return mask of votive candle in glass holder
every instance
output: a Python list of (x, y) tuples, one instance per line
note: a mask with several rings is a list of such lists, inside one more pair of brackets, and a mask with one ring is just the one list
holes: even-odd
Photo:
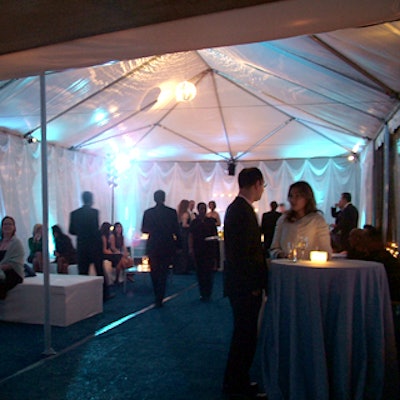
[(327, 261), (328, 257), (328, 253), (325, 251), (311, 251), (310, 254), (310, 259), (312, 262), (316, 262), (323, 263)]

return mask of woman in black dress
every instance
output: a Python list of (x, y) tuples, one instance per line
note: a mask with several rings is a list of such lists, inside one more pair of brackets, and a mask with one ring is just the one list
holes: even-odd
[(57, 225), (52, 226), (52, 231), (55, 245), (55, 249), (54, 254), (56, 256), (57, 268), (57, 272), (60, 274), (68, 274), (68, 266), (72, 264), (77, 264), (77, 254), (76, 250), (73, 246), (72, 242), (69, 236), (63, 233), (62, 229)]

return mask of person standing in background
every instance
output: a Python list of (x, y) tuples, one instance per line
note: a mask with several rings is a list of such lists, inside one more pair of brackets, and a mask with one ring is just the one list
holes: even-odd
[(187, 274), (189, 271), (189, 266), (193, 261), (189, 254), (188, 240), (189, 232), (189, 228), (191, 221), (189, 210), (189, 200), (183, 198), (178, 205), (177, 213), (181, 239), (182, 251), (177, 254), (175, 259), (174, 268), (174, 274)]
[(279, 212), (277, 210), (278, 205), (276, 201), (272, 201), (270, 204), (271, 211), (267, 212), (262, 215), (261, 233), (264, 237), (264, 249), (266, 257), (269, 258), (269, 250), (271, 246), (275, 230), (277, 220), (282, 214)]
[(286, 204), (282, 202), (283, 203), (279, 203), (278, 209), (278, 213), (279, 212), (282, 214), (286, 212), (287, 211), (286, 206)]
[(197, 217), (197, 213), (195, 211), (195, 206), (196, 204), (194, 200), (190, 200), (189, 203), (188, 211), (190, 216), (190, 219), (189, 223)]
[[(335, 251), (339, 252), (344, 251), (348, 251), (350, 247), (349, 241), (349, 237), (350, 231), (358, 226), (358, 220), (359, 214), (357, 209), (351, 202), (351, 194), (347, 192), (343, 192), (339, 201), (334, 207), (331, 207), (331, 211), (332, 217), (336, 219), (335, 224), (332, 225), (333, 228), (331, 232), (331, 236), (337, 237), (336, 243), (334, 240), (334, 244), (338, 244), (338, 248), (335, 248)], [(336, 207), (339, 207), (340, 211), (337, 211)]]
[(206, 216), (207, 205), (203, 202), (199, 202), (197, 206), (198, 214), (197, 218), (191, 222), (189, 230), (189, 253), (193, 255), (196, 265), (196, 270), (200, 294), (200, 300), (206, 302), (211, 301), (214, 274), (217, 268), (217, 251), (219, 244), (218, 242), (217, 231), (214, 218), (210, 218)]
[(210, 210), (206, 215), (209, 218), (213, 218), (217, 227), (221, 226), (221, 220), (219, 214), (216, 210), (216, 203), (214, 200), (210, 200), (212, 201), (209, 201), (208, 206)]
[(155, 207), (148, 209), (144, 212), (141, 232), (149, 234), (146, 247), (146, 252), (149, 257), (150, 271), (155, 298), (155, 304), (156, 308), (162, 307), (166, 289), (166, 285), (169, 266), (172, 265), (177, 248), (181, 248), (181, 241), (177, 213), (175, 209), (165, 206), (165, 192), (161, 190), (157, 190), (154, 194)]
[(97, 275), (104, 277), (103, 288), (103, 301), (113, 297), (108, 291), (108, 285), (107, 278), (104, 273), (102, 259), (102, 245), (99, 227), (99, 213), (97, 209), (92, 208), (93, 202), (93, 194), (86, 190), (82, 195), (83, 207), (70, 212), (69, 234), (77, 236), (77, 254), (79, 275), (88, 275), (90, 263), (94, 263)]
[[(219, 214), (216, 210), (217, 204), (216, 206), (216, 201), (213, 200), (209, 201), (208, 206), (210, 210), (206, 215), (209, 219), (210, 218), (214, 219), (217, 229), (221, 226), (221, 220)], [(216, 242), (217, 260), (217, 267), (219, 267), (221, 262), (221, 253), (219, 245), (219, 242)], [(218, 236), (218, 231), (217, 234)]]
[[(188, 210), (190, 218), (189, 221), (189, 225), (197, 216), (197, 214), (195, 210), (195, 206), (196, 204), (194, 200), (190, 200)], [(192, 255), (188, 255), (187, 272), (189, 273), (193, 273), (195, 270), (195, 261)]]
[(233, 313), (233, 333), (225, 373), (223, 391), (233, 399), (265, 398), (265, 393), (258, 393), (258, 386), (250, 382), (250, 369), (256, 352), (258, 331), (258, 319), (263, 297), (263, 292), (267, 286), (267, 268), (262, 245), (259, 224), (252, 203), (259, 200), (262, 196), (264, 189), (264, 181), (261, 171), (257, 168), (245, 168), (238, 175), (239, 194), (227, 209), (224, 222), (225, 252), (226, 258), (224, 271), (225, 275), (225, 294), (228, 296)]

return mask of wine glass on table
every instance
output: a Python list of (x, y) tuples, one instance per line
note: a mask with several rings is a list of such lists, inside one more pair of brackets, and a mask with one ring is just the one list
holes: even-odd
[(306, 236), (299, 236), (296, 247), (298, 251), (299, 258), (300, 260), (304, 260), (305, 258), (305, 252), (308, 246), (308, 237)]
[(287, 245), (287, 258), (295, 263), (296, 261), (297, 263), (297, 253), (296, 242), (288, 242)]

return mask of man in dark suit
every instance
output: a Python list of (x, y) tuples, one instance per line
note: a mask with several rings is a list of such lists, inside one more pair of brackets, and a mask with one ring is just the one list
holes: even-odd
[(104, 274), (102, 262), (102, 249), (101, 238), (99, 228), (99, 213), (97, 209), (92, 208), (93, 202), (93, 194), (86, 190), (82, 195), (83, 206), (82, 207), (71, 212), (70, 214), (69, 233), (77, 236), (77, 253), (79, 274), (84, 275), (88, 275), (90, 263), (94, 263), (97, 275), (104, 277), (103, 294), (105, 300), (111, 297), (108, 292), (108, 286)]
[(262, 393), (257, 393), (257, 386), (251, 383), (249, 373), (256, 350), (257, 342), (258, 318), (262, 302), (262, 296), (267, 284), (267, 268), (261, 241), (260, 228), (252, 204), (261, 198), (264, 188), (264, 181), (261, 171), (257, 168), (244, 168), (238, 176), (239, 194), (227, 209), (224, 222), (225, 266), (224, 270), (225, 278), (225, 293), (229, 298), (233, 314), (233, 333), (224, 378), (224, 391), (233, 399), (247, 399), (261, 397)]
[[(350, 247), (349, 241), (349, 237), (350, 231), (358, 226), (358, 218), (359, 216), (357, 208), (351, 203), (351, 193), (343, 192), (339, 201), (334, 207), (331, 207), (331, 212), (332, 216), (336, 219), (331, 232), (331, 237), (333, 238), (337, 237), (338, 245), (333, 246), (334, 248), (337, 247), (335, 251), (348, 251)], [(339, 207), (339, 211), (336, 210), (337, 206)]]
[(146, 247), (149, 258), (151, 273), (150, 271), (155, 297), (155, 304), (157, 308), (162, 307), (166, 289), (166, 284), (169, 266), (173, 264), (173, 259), (176, 253), (176, 249), (181, 246), (181, 241), (178, 221), (177, 212), (173, 209), (164, 205), (165, 199), (165, 192), (161, 190), (157, 190), (154, 194), (154, 199), (156, 206), (145, 211), (143, 217), (142, 228), (142, 232), (149, 234)]
[(278, 207), (278, 203), (276, 201), (272, 201), (270, 204), (271, 211), (267, 212), (262, 215), (261, 232), (264, 236), (264, 249), (266, 257), (269, 257), (269, 250), (272, 243), (273, 238), (275, 230), (277, 219), (282, 215), (280, 212), (276, 211)]

